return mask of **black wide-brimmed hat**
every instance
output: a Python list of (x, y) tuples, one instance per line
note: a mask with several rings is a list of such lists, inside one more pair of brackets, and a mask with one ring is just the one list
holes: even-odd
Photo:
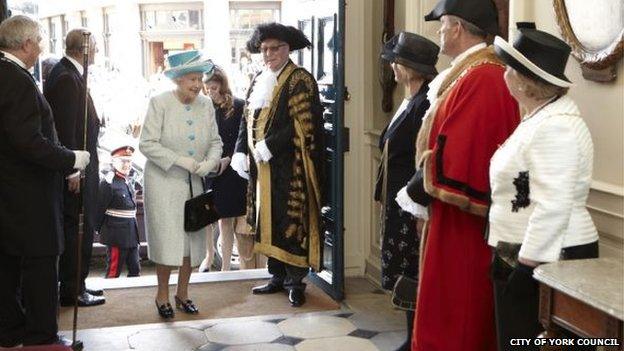
[(572, 84), (564, 74), (566, 65), (571, 51), (570, 46), (560, 39), (544, 31), (537, 30), (534, 23), (526, 22), (517, 23), (518, 29), (518, 33), (512, 45), (500, 37), (496, 37), (494, 43), (495, 52), (505, 63), (526, 76), (543, 82), (561, 87), (570, 87)]
[(442, 15), (453, 15), (461, 18), (473, 24), (487, 33), (495, 35), (499, 33), (498, 22), (498, 13), (494, 3), (490, 0), (440, 0), (429, 14), (424, 17), (425, 21), (439, 20)]
[(273, 22), (274, 23), (259, 24), (255, 29), (251, 37), (246, 44), (247, 50), (251, 53), (260, 53), (260, 46), (262, 42), (268, 39), (276, 39), (285, 42), (289, 45), (290, 51), (299, 50), (311, 46), (311, 44), (303, 32), (296, 28), (291, 26), (287, 26)]
[(425, 37), (409, 32), (402, 32), (390, 39), (384, 46), (381, 57), (386, 60), (404, 65), (424, 74), (431, 74), (436, 75), (437, 71), (435, 66), (438, 60), (438, 54), (440, 50), (439, 46)]

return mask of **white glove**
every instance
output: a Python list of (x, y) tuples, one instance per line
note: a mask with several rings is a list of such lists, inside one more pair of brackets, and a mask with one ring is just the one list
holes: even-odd
[(183, 156), (181, 156), (175, 161), (175, 165), (176, 165), (192, 173), (193, 173), (197, 170), (198, 166), (198, 165), (197, 161), (192, 158)]
[(249, 176), (248, 172), (249, 168), (247, 156), (246, 154), (239, 152), (233, 154), (230, 165), (237, 173), (240, 177), (249, 180)]
[(75, 162), (73, 168), (76, 169), (80, 170), (84, 170), (89, 163), (90, 161), (90, 156), (89, 152), (81, 150), (71, 150), (74, 152), (75, 156)]
[(428, 212), (427, 208), (417, 203), (412, 200), (407, 192), (406, 187), (403, 187), (397, 194), (395, 200), (402, 210), (407, 212), (418, 218), (425, 220), (428, 220)]
[(253, 156), (256, 163), (260, 163), (263, 162), (263, 159), (261, 154), (259, 150), (258, 149), (254, 149), (253, 152)]
[(201, 177), (205, 177), (207, 175), (212, 172), (217, 172), (220, 164), (220, 162), (216, 162), (216, 163), (205, 160), (199, 163), (195, 173)]
[(263, 162), (269, 162), (273, 155), (272, 154), (268, 148), (264, 139), (255, 144), (255, 150), (259, 153), (260, 157)]

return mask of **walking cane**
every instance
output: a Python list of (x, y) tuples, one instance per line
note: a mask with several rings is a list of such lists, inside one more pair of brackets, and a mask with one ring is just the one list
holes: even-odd
[[(83, 350), (83, 343), (77, 340), (78, 296), (81, 290), (82, 245), (86, 218), (85, 219), (84, 191), (86, 184), (86, 179), (83, 177), (81, 181), (80, 207), (82, 211), (82, 230), (78, 230), (77, 251), (77, 259), (76, 280), (74, 296), (73, 324), (72, 329), (72, 350), (77, 351)], [(90, 39), (91, 33), (88, 31), (83, 31), (83, 41), (82, 45), (83, 51), (83, 78), (85, 90), (83, 130), (83, 150), (87, 151), (88, 112), (88, 98), (89, 94), (88, 87), (88, 77), (89, 55)]]

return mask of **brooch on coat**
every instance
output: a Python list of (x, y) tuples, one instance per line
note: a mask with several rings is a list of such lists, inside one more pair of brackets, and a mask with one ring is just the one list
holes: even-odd
[(530, 206), (529, 192), (529, 174), (528, 170), (523, 172), (519, 172), (518, 176), (513, 181), (513, 183), (516, 188), (516, 192), (515, 199), (511, 201), (512, 203), (512, 212), (518, 212), (520, 208), (524, 208)]

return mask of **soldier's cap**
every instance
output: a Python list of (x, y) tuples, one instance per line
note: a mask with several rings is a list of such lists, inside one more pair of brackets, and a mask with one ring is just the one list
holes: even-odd
[(111, 151), (111, 156), (114, 157), (129, 157), (133, 155), (135, 148), (129, 145), (125, 145), (117, 148)]

